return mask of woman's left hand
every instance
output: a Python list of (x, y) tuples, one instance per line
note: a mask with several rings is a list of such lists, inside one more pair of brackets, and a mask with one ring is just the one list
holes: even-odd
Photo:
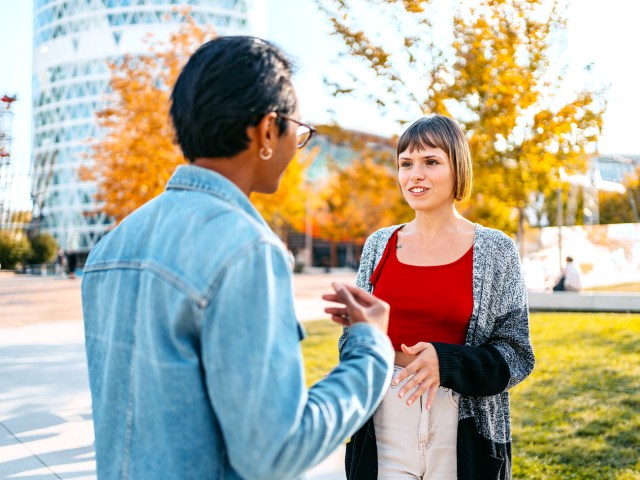
[(403, 353), (410, 355), (417, 355), (417, 357), (403, 369), (393, 381), (394, 387), (411, 375), (413, 376), (402, 388), (398, 394), (400, 398), (404, 397), (407, 393), (415, 389), (407, 401), (407, 405), (411, 405), (416, 400), (423, 394), (428, 391), (426, 408), (430, 409), (434, 401), (437, 390), (440, 385), (439, 364), (438, 354), (432, 344), (424, 342), (420, 342), (410, 347), (403, 344), (401, 346)]

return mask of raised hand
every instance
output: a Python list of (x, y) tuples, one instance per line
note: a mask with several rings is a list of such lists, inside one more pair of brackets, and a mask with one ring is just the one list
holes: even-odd
[(380, 329), (383, 333), (387, 334), (390, 307), (387, 303), (368, 293), (356, 287), (337, 282), (333, 282), (331, 286), (335, 289), (335, 294), (326, 294), (321, 297), (325, 300), (341, 304), (342, 306), (325, 308), (325, 312), (331, 314), (332, 320), (342, 325), (347, 326), (357, 323), (368, 323)]

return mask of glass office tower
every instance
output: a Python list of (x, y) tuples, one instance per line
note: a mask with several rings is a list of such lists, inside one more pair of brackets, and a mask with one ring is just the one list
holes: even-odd
[(35, 0), (34, 32), (33, 116), (34, 132), (31, 174), (35, 221), (39, 230), (53, 234), (63, 249), (78, 253), (86, 253), (112, 225), (112, 220), (103, 214), (94, 215), (100, 209), (94, 200), (95, 183), (80, 180), (77, 169), (85, 162), (90, 162), (90, 140), (100, 136), (93, 113), (102, 108), (110, 77), (106, 62), (127, 54), (143, 54), (149, 46), (142, 40), (151, 32), (157, 40), (167, 39), (171, 32), (177, 30), (184, 17), (180, 8), (188, 5), (197, 24), (212, 26), (218, 34), (250, 34), (263, 36), (266, 23), (266, 0), (194, 0), (181, 2), (166, 0)]

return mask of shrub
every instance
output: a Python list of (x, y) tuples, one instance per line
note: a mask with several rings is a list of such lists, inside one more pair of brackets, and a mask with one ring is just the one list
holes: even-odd
[(52, 261), (56, 256), (58, 245), (54, 237), (48, 233), (41, 233), (29, 239), (30, 241), (32, 252), (28, 259), (28, 263), (33, 264), (43, 264)]
[(31, 243), (23, 236), (18, 236), (7, 231), (0, 231), (0, 267), (6, 269), (15, 269), (17, 266), (26, 264), (32, 253)]

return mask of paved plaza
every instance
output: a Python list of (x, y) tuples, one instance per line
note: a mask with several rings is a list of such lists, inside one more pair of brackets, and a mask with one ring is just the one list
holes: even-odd
[[(40, 480), (72, 479), (77, 480), (96, 479), (89, 391), (86, 366), (80, 296), (80, 279), (69, 279), (20, 275), (0, 271), (0, 479)], [(350, 271), (330, 274), (296, 275), (294, 281), (297, 315), (303, 321), (328, 317), (322, 312), (326, 303), (320, 299), (321, 294), (329, 292), (332, 281), (354, 282), (355, 274)], [(343, 468), (344, 449), (342, 448), (308, 473), (309, 480), (333, 480), (344, 479)]]

